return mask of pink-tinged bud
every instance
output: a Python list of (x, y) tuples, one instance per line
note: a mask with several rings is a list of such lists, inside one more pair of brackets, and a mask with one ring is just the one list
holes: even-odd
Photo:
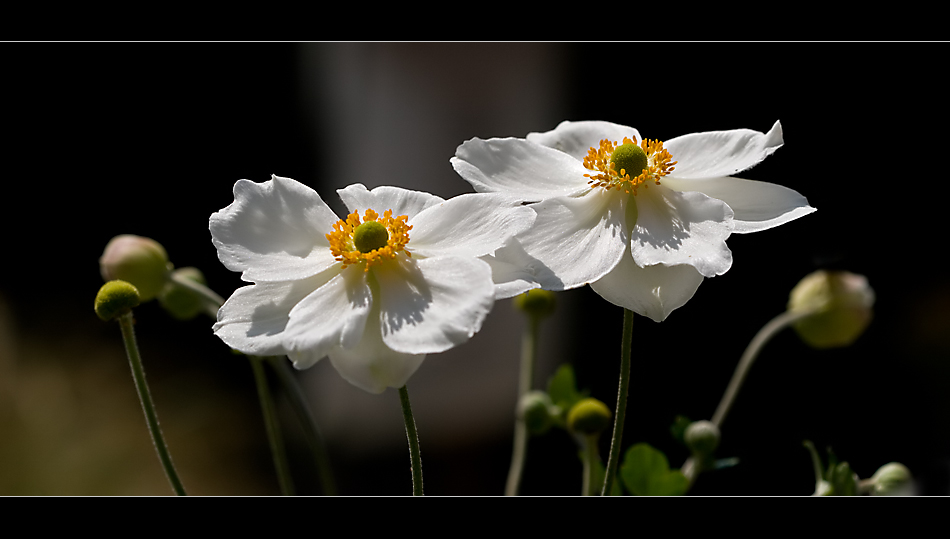
[(155, 298), (161, 291), (165, 284), (167, 274), (172, 268), (165, 250), (162, 245), (152, 239), (133, 235), (119, 235), (109, 241), (100, 260), (101, 275), (106, 282), (117, 279), (129, 282), (138, 289), (142, 303)]

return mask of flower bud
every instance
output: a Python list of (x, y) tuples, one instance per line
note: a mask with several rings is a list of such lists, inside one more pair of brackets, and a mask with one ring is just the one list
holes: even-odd
[(864, 276), (842, 271), (829, 271), (819, 270), (807, 276), (799, 282), (791, 292), (788, 307), (789, 312), (815, 311), (811, 315), (797, 321), (792, 325), (801, 338), (809, 345), (816, 348), (827, 348), (847, 346), (854, 342), (866, 329), (872, 318), (875, 295)]
[[(173, 317), (180, 320), (189, 320), (195, 317), (202, 311), (205, 300), (201, 295), (169, 279), (158, 298), (160, 305)], [(203, 285), (206, 284), (205, 278), (200, 270), (194, 267), (186, 267), (174, 270), (173, 274)]]
[(719, 445), (720, 439), (720, 432), (718, 428), (714, 423), (704, 420), (691, 423), (686, 429), (684, 433), (684, 441), (693, 453), (701, 455), (711, 455)]
[(125, 281), (117, 280), (113, 280), (104, 284), (99, 290), (95, 299), (95, 311), (98, 317), (105, 321), (111, 320), (117, 316), (123, 314), (136, 306), (140, 304), (140, 296), (138, 291), (135, 286)]
[(519, 404), (519, 413), (529, 432), (534, 435), (542, 434), (551, 428), (554, 422), (554, 419), (551, 414), (551, 410), (554, 406), (548, 394), (542, 391), (531, 391), (524, 395)]
[(542, 318), (549, 316), (554, 312), (556, 305), (555, 293), (538, 288), (517, 296), (512, 300), (515, 308), (531, 316)]
[(596, 434), (601, 432), (609, 427), (612, 415), (610, 411), (604, 403), (594, 398), (586, 398), (577, 402), (570, 410), (567, 417), (567, 426), (570, 431), (585, 434)]
[(159, 243), (149, 238), (132, 235), (119, 235), (109, 241), (100, 260), (101, 274), (104, 280), (124, 280), (134, 285), (138, 290), (142, 301), (148, 301), (156, 297), (164, 287), (167, 273), (171, 268), (166, 251)]
[(913, 493), (913, 488), (912, 477), (908, 469), (902, 464), (896, 462), (892, 462), (880, 467), (874, 474), (871, 479), (873, 486), (870, 494), (880, 496), (909, 495)]

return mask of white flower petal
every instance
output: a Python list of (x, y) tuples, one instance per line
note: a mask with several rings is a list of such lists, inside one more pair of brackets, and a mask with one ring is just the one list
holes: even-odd
[(474, 138), (458, 147), (456, 154), (450, 161), (458, 174), (480, 192), (502, 192), (526, 201), (537, 201), (556, 196), (577, 196), (590, 189), (584, 174), (591, 172), (584, 168), (581, 162), (562, 152), (521, 139), (510, 138), (485, 140)]
[(582, 160), (587, 155), (590, 148), (598, 149), (603, 138), (620, 144), (624, 137), (635, 138), (639, 143), (641, 139), (638, 131), (634, 128), (603, 121), (582, 121), (576, 122), (562, 121), (554, 130), (542, 133), (529, 133), (526, 138), (530, 141), (564, 152), (578, 160)]
[(427, 257), (446, 256), (479, 257), (492, 252), (501, 247), (507, 239), (530, 228), (536, 217), (534, 210), (522, 205), (515, 199), (498, 194), (464, 194), (428, 208), (409, 221), (412, 226), (409, 249), (413, 256)]
[(350, 383), (366, 391), (376, 394), (382, 393), (387, 387), (400, 388), (406, 385), (407, 381), (421, 365), (426, 356), (425, 354), (410, 354), (397, 352), (389, 348), (382, 340), (377, 313), (377, 309), (373, 309), (362, 338), (356, 345), (350, 348), (336, 347), (329, 352), (330, 362), (341, 376)]
[(242, 279), (253, 282), (270, 281), (287, 281), (305, 278), (325, 270), (335, 262), (329, 250), (329, 243), (325, 236), (338, 219), (314, 190), (291, 179), (273, 176), (271, 180), (260, 184), (241, 179), (233, 186), (234, 202), (222, 210), (213, 214), (210, 219), (210, 231), (221, 262), (229, 269), (243, 272)]
[(666, 141), (664, 145), (677, 163), (671, 175), (677, 178), (691, 179), (730, 176), (754, 166), (783, 145), (782, 128), (777, 120), (770, 131), (764, 134), (755, 130), (743, 129), (695, 133), (682, 136)]
[(428, 207), (442, 203), (444, 199), (428, 193), (403, 189), (389, 186), (381, 186), (369, 191), (361, 184), (353, 184), (337, 191), (339, 195), (350, 212), (359, 211), (362, 217), (366, 209), (371, 208), (381, 216), (386, 210), (393, 210), (393, 217), (407, 215), (410, 220), (416, 215)]
[(694, 294), (703, 280), (703, 276), (691, 265), (666, 266), (661, 264), (644, 267), (638, 266), (629, 254), (625, 254), (620, 263), (609, 273), (599, 280), (591, 284), (591, 288), (610, 303), (623, 307), (661, 323), (674, 310), (685, 304)]
[(283, 344), (284, 333), (292, 308), (305, 297), (322, 286), (338, 272), (334, 267), (312, 277), (296, 281), (271, 283), (262, 283), (238, 288), (217, 312), (217, 322), (213, 327), (214, 333), (232, 348), (246, 354), (259, 356), (280, 355), (288, 353)]
[[(289, 313), (289, 320), (284, 331), (284, 342), (287, 349), (298, 354), (305, 353), (310, 364), (326, 356), (329, 351), (337, 346), (352, 347), (362, 338), (367, 317), (373, 304), (373, 297), (367, 278), (367, 273), (359, 266), (350, 266), (331, 279), (299, 302)], [(299, 361), (295, 361), (295, 366), (302, 368)]]
[(596, 188), (580, 198), (552, 198), (531, 206), (538, 215), (534, 227), (516, 238), (520, 242), (529, 258), (534, 261), (531, 267), (542, 287), (549, 290), (565, 290), (578, 287), (597, 280), (614, 268), (623, 254), (627, 240), (625, 221), (625, 194)]
[(372, 269), (379, 284), (380, 321), (383, 341), (392, 349), (405, 353), (423, 354), (442, 352), (466, 341), (478, 331), (494, 302), (494, 285), (491, 279), (491, 268), (483, 261), (472, 258), (440, 257), (418, 260), (402, 258), (396, 263), (383, 264)]
[(678, 191), (697, 191), (727, 203), (734, 212), (735, 233), (749, 233), (768, 229), (789, 222), (817, 210), (809, 205), (806, 198), (794, 190), (775, 184), (730, 177), (726, 177), (691, 180), (667, 177), (663, 181), (664, 185)]
[(674, 265), (687, 264), (695, 267), (703, 276), (710, 277), (725, 273), (732, 265), (732, 254), (725, 242), (734, 227), (732, 210), (723, 202), (697, 192), (678, 192), (661, 185), (652, 185), (645, 189), (641, 188), (637, 195), (631, 198), (630, 204), (636, 204), (636, 223), (630, 231), (630, 243), (633, 259), (642, 267), (658, 264)]
[(495, 300), (510, 298), (540, 286), (537, 276), (539, 262), (527, 255), (520, 243), (515, 239), (511, 239), (501, 248), (496, 250), (494, 254), (481, 257), (492, 268), (492, 279), (495, 284)]

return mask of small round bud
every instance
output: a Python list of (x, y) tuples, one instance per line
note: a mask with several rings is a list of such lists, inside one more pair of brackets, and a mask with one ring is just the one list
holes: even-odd
[(389, 235), (384, 225), (376, 221), (368, 221), (356, 227), (353, 233), (353, 246), (362, 253), (368, 253), (372, 251), (386, 246), (389, 239)]
[[(201, 295), (169, 279), (158, 298), (160, 305), (173, 317), (180, 320), (189, 320), (195, 317), (202, 311), (205, 300)], [(194, 267), (186, 267), (175, 270), (172, 274), (203, 285), (206, 284), (205, 278), (200, 270)]]
[(640, 175), (644, 169), (648, 168), (648, 159), (644, 150), (636, 144), (632, 143), (626, 143), (617, 147), (613, 152), (611, 158), (611, 162), (615, 171), (619, 174), (623, 171), (633, 178)]
[(513, 298), (513, 304), (515, 308), (531, 316), (535, 316), (541, 318), (549, 316), (554, 312), (556, 305), (556, 298), (554, 292), (549, 291), (538, 288), (530, 290)]
[(788, 307), (790, 312), (816, 311), (811, 315), (797, 321), (792, 325), (801, 338), (809, 345), (816, 348), (827, 348), (847, 346), (854, 342), (866, 329), (872, 318), (875, 295), (864, 276), (842, 271), (829, 271), (819, 270), (807, 276), (799, 282), (791, 292)]
[(99, 290), (95, 299), (95, 311), (98, 317), (104, 321), (108, 321), (126, 312), (140, 304), (140, 296), (138, 291), (135, 286), (125, 281), (117, 280), (113, 280), (104, 284)]
[(524, 395), (519, 404), (519, 413), (529, 432), (534, 435), (542, 434), (550, 429), (554, 423), (554, 419), (550, 412), (554, 405), (547, 393), (542, 391), (531, 391)]
[(719, 445), (720, 439), (720, 432), (717, 426), (710, 421), (702, 420), (691, 423), (686, 429), (684, 433), (684, 441), (693, 453), (704, 455), (711, 455)]
[(896, 462), (892, 462), (884, 465), (877, 470), (872, 477), (873, 487), (871, 491), (872, 495), (890, 496), (897, 495), (909, 495), (913, 493), (913, 488), (912, 477), (909, 470), (902, 464)]
[(567, 417), (567, 423), (568, 429), (574, 432), (586, 434), (596, 434), (601, 432), (609, 427), (612, 415), (610, 411), (604, 403), (594, 398), (586, 398), (577, 402), (570, 410)]
[(149, 238), (132, 235), (119, 235), (109, 241), (100, 260), (101, 274), (104, 280), (124, 280), (134, 285), (139, 291), (142, 301), (148, 301), (157, 296), (165, 285), (166, 275), (171, 266), (166, 252), (162, 245)]

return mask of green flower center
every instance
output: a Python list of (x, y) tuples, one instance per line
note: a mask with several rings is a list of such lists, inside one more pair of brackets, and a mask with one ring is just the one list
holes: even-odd
[(624, 143), (616, 148), (613, 152), (610, 161), (615, 171), (622, 176), (628, 173), (632, 178), (640, 175), (643, 170), (648, 168), (648, 159), (644, 150), (638, 145), (634, 143)]
[(376, 221), (368, 221), (357, 226), (353, 232), (353, 244), (356, 249), (362, 253), (367, 253), (386, 246), (389, 239), (389, 235), (384, 225)]

